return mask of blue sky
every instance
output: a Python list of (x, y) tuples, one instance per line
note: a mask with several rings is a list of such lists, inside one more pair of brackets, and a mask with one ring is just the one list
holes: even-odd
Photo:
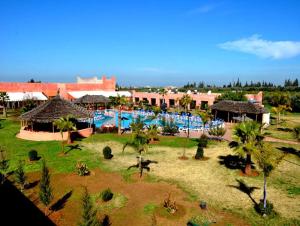
[(31, 78), (49, 82), (73, 82), (77, 75), (85, 77), (104, 74), (108, 76), (115, 75), (119, 84), (128, 85), (178, 85), (193, 81), (204, 81), (208, 83), (221, 84), (235, 80), (239, 77), (243, 81), (254, 81), (263, 80), (281, 84), (285, 78), (300, 78), (300, 0), (228, 0), (212, 1), (180, 0), (111, 0), (107, 1), (101, 0), (62, 1), (0, 0), (0, 81), (26, 81)]

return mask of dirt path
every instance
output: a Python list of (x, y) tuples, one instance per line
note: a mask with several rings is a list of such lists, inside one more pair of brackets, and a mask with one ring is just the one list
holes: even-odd
[(270, 142), (276, 142), (280, 143), (293, 144), (299, 145), (300, 143), (300, 142), (292, 141), (288, 140), (284, 140), (276, 138), (266, 136), (264, 140)]
[[(198, 207), (198, 202), (194, 202), (188, 201), (187, 194), (175, 186), (164, 182), (149, 183), (134, 176), (134, 182), (130, 183), (124, 181), (120, 175), (115, 173), (106, 173), (97, 169), (89, 176), (85, 177), (81, 177), (75, 174), (52, 174), (52, 185), (55, 198), (55, 202), (69, 192), (72, 191), (70, 198), (64, 203), (63, 208), (51, 214), (50, 217), (57, 225), (65, 226), (76, 225), (81, 215), (80, 198), (82, 191), (82, 186), (86, 186), (91, 194), (96, 194), (109, 187), (114, 193), (120, 193), (125, 196), (128, 200), (124, 207), (117, 209), (113, 209), (107, 212), (101, 212), (100, 215), (109, 214), (112, 225), (152, 225), (152, 214), (145, 214), (144, 209), (145, 205), (154, 204), (161, 207), (163, 201), (167, 196), (169, 192), (179, 207), (180, 216), (163, 217), (159, 214), (155, 214), (157, 225), (172, 226), (176, 225), (180, 226), (185, 225), (192, 216), (201, 216), (205, 219), (217, 222), (215, 225), (226, 225), (230, 224), (237, 225), (248, 225), (245, 221), (232, 214), (214, 209), (202, 210)], [(28, 197), (39, 207), (43, 210), (43, 206), (38, 202), (38, 185), (27, 192)], [(29, 181), (35, 181), (39, 179), (39, 173), (31, 173), (29, 176)]]

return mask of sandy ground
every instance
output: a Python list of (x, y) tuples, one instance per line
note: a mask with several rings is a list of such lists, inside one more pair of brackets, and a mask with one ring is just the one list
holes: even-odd
[[(253, 208), (253, 203), (249, 197), (244, 193), (233, 187), (237, 185), (236, 179), (242, 179), (250, 186), (258, 187), (253, 193), (252, 197), (258, 202), (262, 195), (262, 189), (263, 181), (261, 176), (257, 177), (243, 177), (239, 175), (239, 170), (234, 170), (228, 169), (224, 166), (219, 164), (219, 156), (223, 156), (234, 153), (223, 143), (205, 150), (205, 156), (209, 158), (207, 161), (194, 160), (193, 157), (197, 148), (186, 149), (186, 155), (190, 158), (187, 160), (179, 160), (178, 157), (182, 155), (183, 148), (154, 147), (150, 147), (149, 152), (144, 155), (144, 158), (158, 161), (158, 164), (154, 164), (150, 165), (151, 169), (150, 174), (166, 179), (179, 182), (180, 184), (198, 194), (201, 199), (220, 207), (230, 209), (234, 208), (236, 209)], [(286, 218), (300, 218), (300, 196), (290, 197), (286, 191), (270, 185), (268, 188), (268, 197), (274, 204), (276, 210)], [(102, 150), (104, 146), (108, 145), (112, 148), (114, 156), (112, 160), (106, 162), (109, 167), (115, 170), (125, 169), (129, 166), (136, 163), (135, 153), (134, 150), (129, 148), (122, 155), (122, 145), (116, 142), (108, 142), (104, 143), (87, 143), (84, 145), (91, 150), (96, 151), (102, 154)], [(268, 180), (275, 180), (276, 178), (292, 176), (297, 184), (299, 184), (300, 173), (299, 166), (291, 164), (286, 161), (282, 161), (277, 169), (276, 169)]]

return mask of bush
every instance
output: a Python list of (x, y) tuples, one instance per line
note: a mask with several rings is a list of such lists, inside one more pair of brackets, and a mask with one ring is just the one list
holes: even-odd
[(204, 152), (203, 147), (202, 147), (198, 145), (197, 151), (195, 157), (195, 159), (202, 159), (204, 155)]
[(79, 176), (82, 176), (89, 175), (90, 172), (86, 164), (81, 162), (78, 162), (76, 165), (76, 169)]
[(110, 153), (112, 153), (112, 151), (110, 147), (108, 146), (107, 146), (103, 148), (103, 155), (105, 159), (110, 159), (114, 156)]
[(34, 161), (38, 160), (38, 152), (36, 150), (32, 150), (28, 152), (28, 156), (30, 161)]
[(198, 147), (206, 148), (208, 143), (208, 137), (204, 134), (202, 135), (201, 136), (198, 143)]
[(106, 202), (112, 199), (113, 198), (113, 194), (110, 189), (111, 188), (109, 188), (105, 189), (103, 192), (102, 190), (101, 197), (104, 202)]
[(262, 215), (270, 215), (274, 214), (273, 208), (273, 204), (267, 200), (266, 210), (265, 208), (264, 210), (264, 205), (263, 200), (260, 200), (259, 204), (256, 205), (256, 208), (255, 208), (258, 213)]

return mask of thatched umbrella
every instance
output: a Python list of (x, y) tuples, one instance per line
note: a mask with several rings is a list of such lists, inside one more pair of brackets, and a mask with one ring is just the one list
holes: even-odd
[(31, 124), (36, 123), (52, 123), (56, 120), (62, 117), (67, 117), (65, 116), (71, 115), (75, 118), (80, 119), (88, 119), (93, 118), (93, 113), (82, 107), (74, 104), (71, 102), (61, 98), (58, 94), (57, 96), (52, 99), (25, 113), (20, 116), (21, 121), (22, 125), (25, 121), (26, 123), (31, 122)]
[(105, 106), (110, 102), (109, 98), (106, 97), (102, 95), (85, 95), (79, 98), (74, 101), (75, 104), (88, 105), (88, 106), (93, 105), (96, 107), (98, 103), (99, 104), (104, 104)]

